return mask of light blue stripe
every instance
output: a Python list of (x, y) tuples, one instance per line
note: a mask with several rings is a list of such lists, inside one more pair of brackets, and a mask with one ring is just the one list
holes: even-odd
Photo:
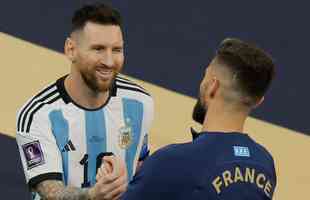
[(68, 121), (65, 119), (61, 110), (53, 110), (53, 111), (49, 113), (49, 118), (51, 123), (52, 131), (56, 139), (57, 144), (62, 156), (63, 169), (64, 181), (67, 186), (68, 178), (68, 152), (66, 151), (62, 152), (63, 149), (69, 140), (69, 128)]
[(105, 118), (104, 114), (103, 109), (101, 109), (97, 111), (85, 111), (86, 134), (87, 142), (88, 165), (88, 179), (93, 186), (96, 182), (96, 158), (100, 153), (105, 152), (106, 152), (106, 131)]
[(124, 121), (126, 122), (128, 118), (130, 120), (130, 124), (132, 131), (132, 142), (130, 146), (126, 151), (126, 158), (125, 156), (127, 167), (129, 180), (132, 180), (131, 179), (133, 175), (133, 166), (134, 160), (136, 155), (139, 142), (141, 136), (141, 132), (143, 115), (143, 104), (140, 102), (136, 100), (128, 99), (123, 99), (123, 103)]

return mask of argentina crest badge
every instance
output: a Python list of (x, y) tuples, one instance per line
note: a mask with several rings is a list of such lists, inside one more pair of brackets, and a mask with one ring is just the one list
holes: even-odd
[(133, 138), (132, 131), (131, 123), (130, 118), (126, 118), (125, 121), (125, 125), (119, 129), (119, 144), (120, 148), (125, 149), (129, 148), (129, 147), (132, 143)]

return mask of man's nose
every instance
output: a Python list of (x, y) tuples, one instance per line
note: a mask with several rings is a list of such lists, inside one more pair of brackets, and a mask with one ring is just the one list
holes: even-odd
[(112, 50), (106, 50), (103, 54), (102, 58), (101, 59), (101, 64), (102, 64), (108, 67), (113, 67), (114, 63), (113, 59)]

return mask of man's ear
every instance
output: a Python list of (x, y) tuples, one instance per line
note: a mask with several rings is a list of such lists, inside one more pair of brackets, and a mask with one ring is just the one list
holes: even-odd
[(212, 98), (215, 96), (219, 88), (220, 84), (219, 80), (215, 77), (213, 77), (210, 84), (209, 90), (208, 93), (209, 91), (209, 96)]
[(65, 42), (64, 48), (64, 52), (68, 59), (71, 60), (72, 64), (73, 63), (75, 62), (75, 58), (76, 44), (74, 40), (71, 39), (73, 38), (68, 37)]
[(256, 103), (254, 106), (254, 108), (255, 108), (262, 104), (264, 100), (264, 96), (262, 96)]

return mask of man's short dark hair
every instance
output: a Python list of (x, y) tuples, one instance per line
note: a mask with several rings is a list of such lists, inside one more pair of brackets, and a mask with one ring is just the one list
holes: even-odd
[(275, 75), (275, 67), (272, 58), (263, 50), (257, 47), (253, 44), (247, 43), (238, 39), (225, 39), (221, 44), (217, 51), (216, 56), (217, 61), (223, 64), (228, 67), (233, 76), (234, 81), (236, 82), (236, 86), (241, 94), (247, 100), (244, 103), (251, 105), (255, 104), (265, 93), (270, 86), (271, 82)]
[(79, 9), (75, 12), (72, 19), (72, 23), (71, 32), (73, 32), (77, 30), (83, 29), (85, 25), (87, 22), (91, 22), (100, 24), (105, 25), (116, 25), (122, 27), (122, 21), (120, 13), (117, 10), (110, 6), (105, 4), (96, 4), (92, 5), (86, 5)]

